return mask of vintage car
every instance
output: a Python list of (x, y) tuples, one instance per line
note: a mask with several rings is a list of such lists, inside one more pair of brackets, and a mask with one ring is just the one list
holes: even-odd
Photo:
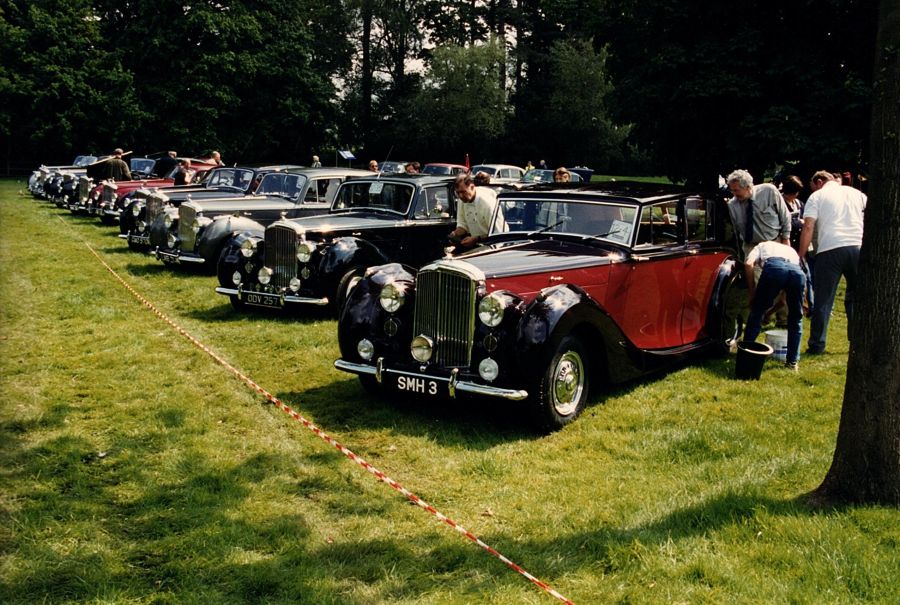
[(370, 268), (350, 293), (337, 327), (341, 355), (335, 368), (358, 375), (367, 390), (453, 398), (465, 394), (523, 402), (522, 407), (543, 430), (556, 430), (573, 421), (585, 407), (591, 385), (618, 383), (664, 367), (704, 349), (720, 349), (736, 335), (733, 303), (738, 294), (740, 274), (733, 249), (722, 244), (727, 213), (717, 198), (675, 187), (630, 183), (560, 188), (543, 186), (501, 193), (491, 233), (484, 248), (453, 258), (438, 259), (417, 270), (395, 263)]
[[(554, 176), (555, 170), (551, 169), (530, 169), (522, 177), (520, 181), (522, 183), (554, 183)], [(570, 170), (570, 182), (574, 183), (583, 181), (584, 180), (581, 175), (577, 172)]]
[[(174, 186), (174, 179), (171, 173), (163, 177), (145, 178), (128, 181), (115, 182), (108, 180), (100, 180), (94, 179), (98, 184), (93, 188), (89, 195), (85, 210), (89, 214), (98, 216), (103, 223), (111, 225), (116, 223), (119, 219), (123, 206), (121, 201), (131, 192), (140, 188), (145, 188)], [(192, 159), (191, 167), (195, 171), (194, 184), (201, 186), (208, 171), (216, 167), (216, 165)]]
[(79, 172), (84, 171), (85, 167), (93, 162), (97, 161), (98, 157), (91, 155), (77, 155), (71, 165), (54, 165), (52, 166), (42, 165), (29, 176), (28, 185), (28, 190), (34, 197), (45, 198), (45, 194), (43, 189), (44, 183), (53, 175), (65, 171), (75, 171)]
[(203, 265), (213, 272), (224, 247), (239, 233), (262, 235), (267, 225), (282, 218), (292, 218), (328, 212), (341, 183), (352, 177), (372, 175), (370, 171), (347, 168), (307, 168), (285, 172), (271, 172), (263, 176), (254, 194), (242, 197), (201, 199), (182, 202), (177, 208), (169, 207), (156, 217), (149, 230), (149, 240), (157, 258), (167, 264), (176, 265), (180, 264)]
[(127, 240), (130, 248), (146, 252), (150, 245), (149, 228), (158, 215), (170, 206), (177, 207), (184, 201), (208, 199), (222, 199), (244, 197), (254, 194), (264, 175), (273, 172), (281, 172), (303, 168), (295, 165), (275, 165), (257, 168), (241, 167), (219, 167), (208, 171), (205, 178), (195, 185), (145, 188), (137, 189), (121, 197), (117, 202), (125, 206), (119, 216), (120, 237)]
[(422, 169), (422, 173), (439, 176), (454, 176), (459, 174), (468, 172), (469, 169), (464, 165), (449, 163), (426, 163)]
[(471, 167), (471, 172), (473, 175), (483, 171), (491, 177), (491, 183), (515, 183), (520, 181), (525, 173), (524, 169), (517, 166), (505, 164), (482, 164)]
[(342, 184), (329, 214), (292, 220), (283, 220), (270, 224), (263, 235), (242, 234), (235, 239), (220, 259), (217, 272), (220, 286), (215, 291), (228, 297), (236, 309), (244, 309), (246, 305), (276, 309), (314, 305), (330, 305), (335, 312), (339, 310), (347, 292), (362, 275), (366, 267), (391, 261), (417, 266), (443, 253), (448, 234), (455, 228), (455, 198), (452, 179), (422, 175), (354, 179)]
[(392, 161), (388, 160), (381, 163), (379, 168), (380, 172), (387, 174), (404, 173), (406, 166), (409, 162), (407, 161)]

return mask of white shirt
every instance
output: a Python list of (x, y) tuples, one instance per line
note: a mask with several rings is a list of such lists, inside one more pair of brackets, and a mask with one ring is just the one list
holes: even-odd
[(796, 265), (800, 266), (800, 261), (798, 253), (791, 247), (774, 241), (766, 241), (758, 244), (753, 248), (747, 256), (745, 263), (750, 266), (757, 265), (762, 268), (770, 258), (779, 258)]
[(816, 252), (819, 253), (846, 246), (861, 246), (863, 233), (863, 219), (867, 196), (855, 188), (841, 185), (834, 181), (829, 181), (810, 196), (804, 208), (803, 216), (816, 220), (817, 239)]
[(463, 228), (472, 236), (486, 236), (489, 232), (493, 213), (498, 203), (496, 193), (493, 189), (485, 187), (476, 187), (476, 197), (472, 202), (466, 203), (459, 200), (458, 207), (457, 226)]

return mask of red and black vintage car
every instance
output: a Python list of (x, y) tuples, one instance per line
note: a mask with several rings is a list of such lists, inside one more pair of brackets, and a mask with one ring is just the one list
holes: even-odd
[(744, 295), (733, 249), (723, 244), (726, 213), (720, 199), (677, 187), (628, 183), (541, 187), (501, 194), (487, 246), (462, 256), (437, 260), (417, 270), (395, 263), (370, 268), (349, 295), (338, 325), (341, 358), (334, 363), (338, 369), (357, 374), (367, 390), (402, 392), (419, 396), (455, 396), (466, 394), (519, 401), (544, 430), (555, 430), (574, 420), (586, 405), (590, 385), (622, 382), (704, 350), (720, 349), (736, 335), (737, 319), (730, 314), (735, 297)]

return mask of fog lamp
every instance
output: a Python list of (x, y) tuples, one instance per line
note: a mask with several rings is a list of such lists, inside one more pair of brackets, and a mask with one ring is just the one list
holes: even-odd
[(301, 280), (296, 277), (292, 277), (289, 283), (289, 288), (295, 293), (299, 291), (301, 287)]
[(383, 309), (389, 313), (393, 313), (400, 309), (404, 303), (405, 295), (395, 284), (389, 283), (383, 287), (379, 296), (379, 301)]
[(357, 351), (361, 359), (365, 361), (370, 361), (374, 354), (374, 346), (372, 342), (367, 339), (363, 339), (358, 342)]
[(235, 271), (232, 276), (232, 281), (235, 286), (239, 286), (241, 284), (242, 280), (242, 276), (240, 272), (239, 271)]
[(491, 358), (486, 358), (479, 363), (478, 370), (480, 377), (487, 382), (491, 382), (497, 378), (499, 371), (499, 367), (496, 361)]
[(429, 361), (433, 352), (433, 341), (428, 337), (424, 335), (418, 335), (413, 340), (410, 347), (412, 356), (415, 360), (423, 363)]

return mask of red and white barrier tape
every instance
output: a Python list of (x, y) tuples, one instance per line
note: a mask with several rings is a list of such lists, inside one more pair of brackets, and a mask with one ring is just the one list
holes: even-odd
[(233, 374), (240, 380), (262, 395), (270, 402), (306, 427), (319, 437), (337, 449), (348, 458), (362, 467), (380, 481), (388, 485), (412, 502), (455, 530), (550, 595), (564, 603), (574, 605), (569, 599), (484, 542), (474, 534), (442, 513), (337, 441), (299, 413), (282, 402), (276, 397), (252, 380), (173, 321), (139, 293), (110, 267), (90, 245), (84, 242), (88, 249), (98, 260), (129, 292), (158, 317)]

